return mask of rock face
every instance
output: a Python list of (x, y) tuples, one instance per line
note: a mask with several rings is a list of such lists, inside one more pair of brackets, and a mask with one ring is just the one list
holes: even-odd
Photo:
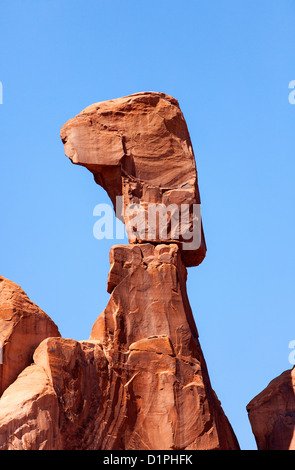
[(205, 362), (198, 339), (198, 335), (186, 293), (186, 270), (177, 245), (158, 245), (145, 244), (136, 246), (114, 246), (110, 254), (111, 266), (108, 282), (108, 289), (111, 295), (108, 305), (93, 326), (90, 339), (99, 341), (103, 346), (105, 354), (117, 377), (116, 388), (120, 382), (119, 394), (121, 398), (120, 415), (121, 426), (113, 428), (105, 448), (150, 449), (236, 449), (238, 445), (232, 430), (211, 387)]
[[(123, 197), (123, 214), (131, 244), (127, 246), (114, 245), (110, 253), (110, 269), (107, 286), (110, 296), (109, 303), (93, 325), (89, 340), (81, 341), (61, 338), (53, 322), (20, 291), (21, 300), (10, 304), (11, 292), (19, 292), (12, 282), (2, 293), (3, 320), (0, 324), (0, 331), (9, 336), (10, 346), (5, 342), (3, 372), (5, 390), (0, 399), (0, 449), (33, 450), (239, 450), (239, 444), (211, 384), (186, 290), (187, 266), (197, 265), (203, 260), (206, 250), (199, 214), (195, 215), (194, 206), (200, 204), (195, 161), (186, 125), (176, 100), (161, 93), (141, 93), (132, 96), (90, 106), (64, 126), (61, 133), (66, 153), (74, 163), (87, 167), (94, 175), (96, 182), (106, 189), (116, 208), (116, 197)], [(189, 232), (194, 233), (195, 224), (199, 226), (199, 245), (186, 248), (187, 237), (175, 239), (171, 236), (173, 223), (184, 225), (174, 211), (167, 223), (167, 234), (163, 233), (153, 224), (154, 238), (147, 237), (145, 227), (139, 227), (134, 238), (129, 230), (129, 215), (126, 211), (131, 203), (139, 205), (146, 215), (150, 204), (175, 205), (176, 209), (185, 205)], [(21, 357), (17, 342), (27, 352), (16, 367), (11, 358)]]
[(0, 346), (1, 350), (0, 373), (0, 397), (3, 392), (16, 378), (21, 371), (31, 363), (34, 351), (39, 344), (46, 338), (50, 336), (61, 336), (57, 327), (50, 317), (29, 299), (24, 291), (16, 284), (5, 278), (0, 275)]
[(110, 259), (111, 267), (108, 279), (108, 291), (111, 295), (107, 308), (98, 318), (93, 327), (90, 338), (101, 340), (105, 346), (110, 345), (110, 339), (113, 343), (112, 349), (128, 350), (129, 346), (136, 341), (156, 335), (165, 335), (170, 338), (175, 352), (182, 355), (184, 359), (189, 359), (195, 350), (193, 338), (197, 339), (198, 335), (186, 293), (186, 282), (187, 272), (182, 260), (178, 246), (174, 244), (164, 245), (140, 244), (142, 245), (113, 246), (110, 253)]
[(5, 392), (0, 400), (0, 449), (108, 450), (223, 449), (235, 450), (239, 448), (235, 435), (212, 388), (188, 300), (185, 287), (186, 271), (177, 245), (157, 245), (144, 244), (139, 246), (114, 246), (110, 253), (111, 264), (108, 285), (111, 296), (107, 307), (94, 324), (89, 341), (78, 342), (71, 339), (47, 338), (37, 348), (33, 357), (33, 364), (25, 369)]
[(60, 448), (58, 423), (59, 423), (58, 404), (57, 397), (52, 385), (43, 367), (35, 365), (30, 365), (21, 372), (16, 381), (11, 384), (5, 391), (0, 400), (0, 450), (52, 450)]
[(248, 404), (247, 409), (249, 418), (256, 441), (259, 450), (295, 450), (295, 437), (294, 433), (295, 425), (295, 369), (284, 371), (279, 377), (271, 381), (267, 387)]
[[(183, 258), (186, 266), (196, 266), (205, 258), (206, 248), (200, 213), (200, 198), (198, 186), (198, 178), (193, 150), (186, 123), (177, 101), (164, 93), (146, 92), (91, 105), (64, 125), (61, 131), (61, 137), (64, 143), (65, 152), (74, 164), (84, 166), (93, 173), (96, 182), (106, 190), (114, 206), (117, 215), (124, 221), (130, 243), (145, 242), (165, 243), (173, 241), (178, 242), (183, 250)], [(122, 207), (118, 207), (116, 198), (123, 196)], [(156, 221), (159, 213), (163, 213), (162, 223)], [(136, 212), (141, 223), (135, 224), (134, 217)]]
[(34, 362), (21, 373), (16, 380), (4, 393), (0, 400), (0, 450), (63, 450), (100, 449), (102, 438), (101, 433), (105, 428), (104, 418), (112, 417), (113, 410), (110, 404), (104, 400), (109, 386), (108, 379), (108, 364), (102, 351), (102, 347), (94, 342), (78, 342), (71, 339), (55, 338), (48, 338), (41, 343), (34, 353)]

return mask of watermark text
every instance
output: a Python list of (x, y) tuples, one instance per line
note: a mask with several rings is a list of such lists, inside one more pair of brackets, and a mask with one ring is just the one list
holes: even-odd
[(181, 242), (184, 250), (194, 250), (198, 249), (201, 243), (201, 211), (200, 204), (171, 204), (167, 205), (160, 203), (132, 203), (123, 208), (123, 200), (122, 196), (117, 196), (116, 201), (116, 218), (114, 223), (114, 215), (112, 206), (108, 204), (100, 204), (96, 205), (93, 211), (93, 216), (99, 217), (93, 227), (93, 234), (95, 238), (99, 240), (106, 239), (124, 239), (126, 234), (130, 242), (136, 242), (137, 240), (151, 242)]
[(291, 105), (295, 105), (295, 80), (292, 80), (289, 84), (289, 89), (293, 89), (294, 90), (289, 93), (289, 102)]
[(295, 340), (293, 340), (289, 342), (289, 349), (293, 349), (292, 350), (289, 354), (289, 362), (291, 365), (295, 365)]

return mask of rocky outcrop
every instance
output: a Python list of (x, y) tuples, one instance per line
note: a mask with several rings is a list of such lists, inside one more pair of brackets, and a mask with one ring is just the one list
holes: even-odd
[(60, 448), (59, 433), (59, 413), (57, 397), (56, 393), (43, 367), (34, 364), (29, 366), (22, 371), (18, 377), (4, 392), (0, 400), (0, 450), (54, 450)]
[(139, 246), (114, 246), (111, 251), (111, 267), (108, 282), (108, 286), (111, 296), (107, 307), (94, 324), (89, 341), (78, 342), (72, 339), (56, 338), (47, 338), (37, 348), (33, 357), (33, 365), (26, 368), (5, 392), (0, 400), (0, 449), (54, 449), (58, 450), (83, 449), (125, 450), (198, 449), (239, 449), (238, 443), (231, 427), (212, 388), (186, 293), (186, 271), (177, 245), (162, 245), (156, 246), (143, 244)]
[(170, 338), (175, 353), (182, 355), (184, 359), (190, 358), (195, 350), (194, 340), (198, 335), (186, 292), (186, 284), (187, 272), (182, 260), (178, 246), (174, 244), (164, 245), (140, 244), (142, 245), (113, 246), (110, 252), (110, 262), (111, 266), (108, 281), (108, 291), (111, 295), (108, 305), (96, 321), (92, 329), (90, 338), (100, 340), (105, 346), (126, 351), (131, 344), (139, 340), (157, 335), (165, 335)]
[(16, 380), (4, 393), (0, 400), (0, 450), (61, 450), (100, 449), (102, 438), (101, 434), (105, 427), (103, 419), (113, 414), (112, 404), (105, 401), (109, 375), (108, 364), (100, 346), (94, 342), (78, 342), (72, 339), (54, 338), (48, 338), (41, 343), (34, 353), (34, 362), (21, 373)]
[(21, 371), (31, 364), (34, 351), (39, 344), (46, 338), (50, 336), (60, 336), (58, 328), (48, 315), (29, 299), (25, 292), (15, 283), (1, 276), (0, 277), (0, 355), (1, 359), (0, 364), (0, 397), (3, 392), (16, 378)]
[[(110, 253), (110, 269), (107, 286), (110, 297), (108, 304), (93, 326), (88, 341), (61, 338), (55, 327), (42, 329), (44, 319), (36, 306), (26, 298), (34, 314), (28, 329), (21, 328), (20, 342), (30, 345), (30, 352), (11, 377), (0, 400), (0, 449), (61, 450), (239, 450), (239, 445), (230, 424), (212, 387), (186, 290), (187, 267), (199, 264), (204, 258), (206, 251), (200, 215), (195, 209), (200, 203), (195, 160), (185, 121), (176, 100), (161, 93), (141, 93), (128, 97), (92, 105), (66, 124), (61, 131), (66, 153), (75, 164), (86, 166), (94, 175), (95, 181), (106, 189), (116, 209), (117, 198), (123, 198), (122, 211), (118, 215), (123, 218), (131, 244), (127, 246), (114, 245)], [(152, 229), (153, 237), (147, 236), (146, 225), (136, 227), (136, 231), (131, 230), (129, 206), (133, 204), (143, 209), (144, 217), (148, 214), (150, 205), (173, 206), (166, 224), (166, 232), (154, 221), (147, 229)], [(33, 343), (27, 339), (41, 329), (45, 334)], [(188, 234), (194, 239), (196, 225), (198, 243), (187, 246)], [(184, 226), (188, 230), (177, 238), (175, 228)], [(19, 336), (15, 335), (11, 337), (11, 351), (15, 342)], [(176, 215), (184, 206), (179, 220)], [(5, 320), (12, 321), (13, 315)]]
[[(174, 241), (179, 243), (183, 251), (183, 258), (186, 266), (194, 266), (200, 264), (205, 257), (206, 247), (199, 210), (200, 200), (197, 172), (193, 150), (187, 126), (177, 100), (163, 93), (147, 92), (94, 104), (88, 107), (64, 125), (61, 131), (61, 137), (64, 143), (65, 152), (74, 164), (84, 166), (93, 173), (96, 182), (106, 190), (114, 206), (117, 216), (124, 221), (130, 243), (147, 242), (162, 243)], [(136, 210), (141, 221), (145, 218), (145, 223), (134, 225), (132, 221)], [(163, 211), (166, 217), (162, 223), (157, 223), (158, 211)], [(123, 200), (121, 207), (116, 198), (122, 196)]]
[(103, 346), (106, 356), (124, 387), (120, 413), (125, 417), (121, 427), (112, 431), (113, 446), (130, 449), (233, 449), (237, 448), (237, 441), (218, 401), (212, 389), (198, 338), (198, 334), (186, 293), (186, 270), (177, 245), (159, 245), (144, 244), (135, 246), (114, 246), (110, 254), (111, 266), (108, 282), (108, 288), (111, 295), (108, 305), (93, 326), (90, 339), (98, 340)]
[(267, 387), (250, 402), (247, 406), (248, 415), (257, 444), (258, 450), (295, 450), (295, 437), (294, 433), (295, 425), (295, 368), (284, 372), (278, 377), (271, 381)]

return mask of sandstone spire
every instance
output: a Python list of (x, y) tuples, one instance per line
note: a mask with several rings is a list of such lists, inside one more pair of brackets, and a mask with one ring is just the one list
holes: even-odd
[[(0, 449), (63, 450), (238, 450), (239, 445), (231, 426), (212, 387), (186, 290), (187, 268), (201, 263), (205, 256), (206, 248), (200, 215), (195, 209), (200, 203), (196, 165), (187, 127), (177, 100), (162, 93), (139, 93), (127, 97), (95, 104), (87, 108), (63, 126), (61, 133), (66, 155), (76, 164), (84, 166), (94, 174), (95, 181), (107, 191), (118, 215), (125, 223), (130, 245), (113, 245), (110, 254), (110, 269), (107, 286), (110, 297), (108, 304), (93, 326), (88, 340), (80, 341), (58, 337), (46, 337), (36, 348), (31, 362), (6, 389), (0, 400)], [(141, 208), (145, 219), (155, 204), (170, 208), (165, 231), (161, 224), (137, 226), (136, 234), (131, 230), (129, 209), (133, 205)], [(122, 199), (122, 211), (118, 214), (117, 197)]]
[(248, 415), (257, 444), (258, 450), (295, 450), (295, 436), (294, 432), (295, 422), (295, 369), (294, 366), (291, 370), (287, 370), (270, 382), (266, 388), (250, 401), (247, 407)]

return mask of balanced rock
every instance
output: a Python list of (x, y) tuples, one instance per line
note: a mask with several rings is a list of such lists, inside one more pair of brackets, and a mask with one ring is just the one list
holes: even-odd
[(295, 368), (284, 372), (279, 376), (270, 382), (268, 386), (247, 405), (248, 416), (251, 424), (252, 430), (256, 440), (258, 450), (295, 450), (295, 437), (294, 433), (295, 425)]
[(147, 242), (163, 243), (173, 241), (180, 244), (184, 261), (187, 266), (199, 265), (206, 255), (206, 247), (201, 220), (197, 170), (192, 145), (186, 123), (177, 100), (163, 93), (145, 92), (125, 97), (93, 104), (65, 124), (60, 131), (66, 154), (74, 164), (82, 165), (92, 172), (96, 182), (106, 190), (114, 206), (117, 216), (124, 221), (130, 243)]
[(16, 378), (21, 371), (31, 364), (34, 352), (38, 345), (46, 338), (50, 336), (60, 336), (58, 328), (48, 315), (29, 299), (25, 292), (15, 283), (1, 276), (0, 277), (0, 355), (1, 359), (0, 364), (0, 397), (3, 392)]
[(233, 431), (212, 388), (186, 293), (186, 271), (177, 244), (155, 246), (143, 244), (139, 246), (115, 246), (111, 251), (111, 267), (108, 284), (111, 295), (108, 305), (95, 323), (88, 341), (78, 341), (56, 337), (45, 339), (34, 352), (33, 364), (24, 370), (17, 379), (5, 392), (0, 400), (0, 449), (109, 450), (238, 450), (239, 446)]
[[(0, 399), (0, 450), (239, 450), (239, 443), (212, 387), (186, 290), (187, 267), (198, 265), (205, 258), (206, 248), (199, 209), (200, 201), (195, 160), (186, 124), (176, 99), (161, 93), (139, 93), (131, 96), (92, 105), (64, 125), (61, 132), (66, 154), (73, 163), (87, 167), (94, 175), (95, 181), (108, 191), (117, 214), (125, 223), (130, 245), (126, 246), (115, 245), (110, 252), (110, 270), (106, 287), (111, 296), (108, 303), (93, 325), (89, 340), (62, 339), (54, 323), (29, 300), (20, 288), (0, 278), (0, 330), (4, 335), (3, 393)], [(163, 219), (152, 211), (158, 205), (166, 215)], [(132, 211), (134, 207), (141, 212), (135, 226)], [(151, 222), (150, 211), (154, 217)]]

